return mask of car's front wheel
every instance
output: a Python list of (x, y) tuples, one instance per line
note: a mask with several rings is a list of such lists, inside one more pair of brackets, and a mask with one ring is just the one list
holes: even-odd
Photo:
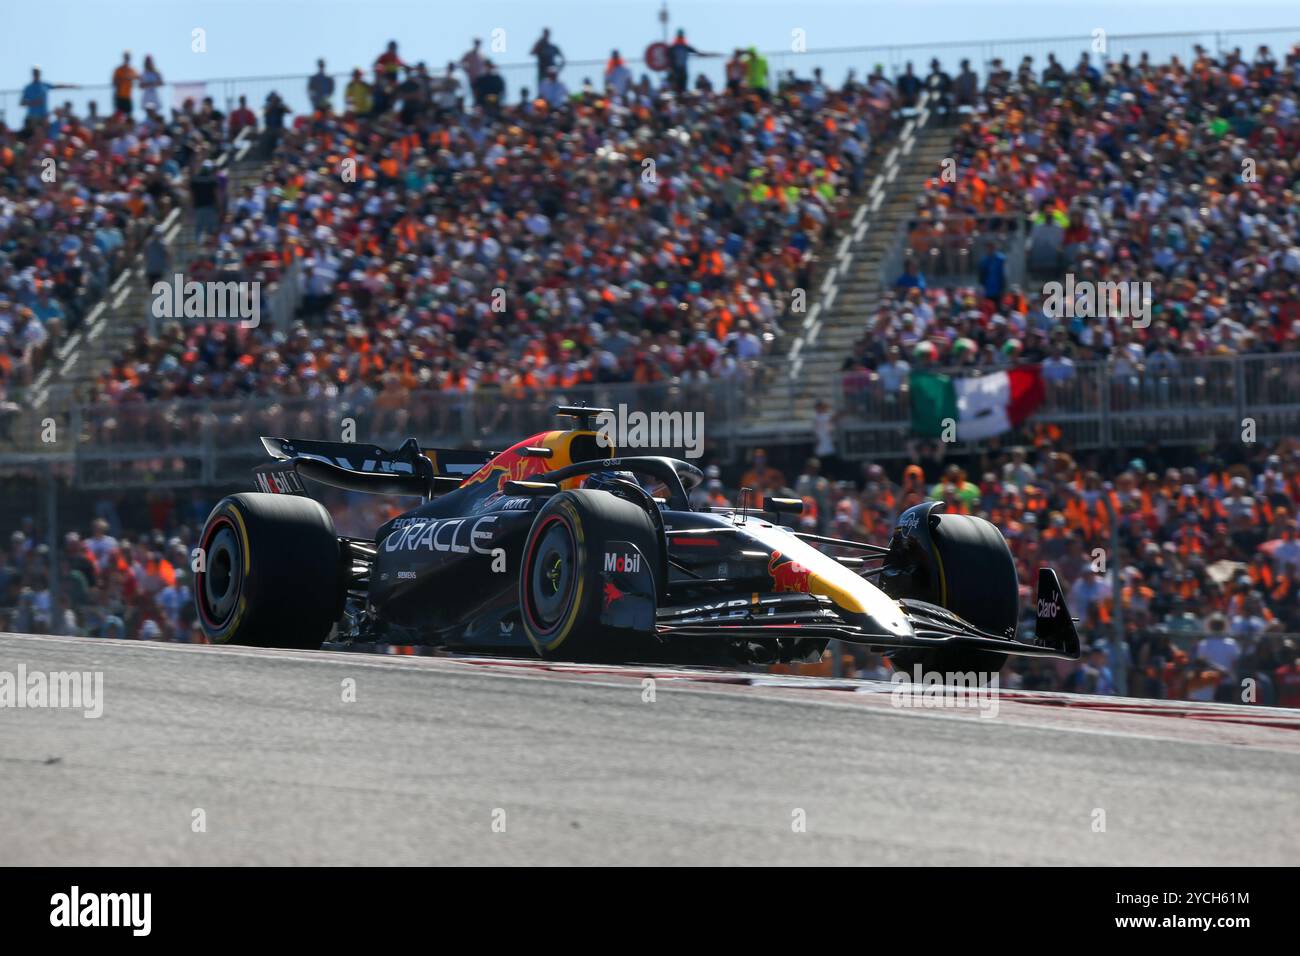
[[(934, 545), (938, 588), (937, 602), (986, 632), (1013, 638), (1019, 615), (1019, 582), (1014, 560), (1005, 539), (996, 526), (978, 517), (958, 514), (931, 515), (930, 535)], [(912, 676), (917, 665), (926, 673), (998, 673), (1006, 662), (1007, 654), (955, 646), (942, 646), (929, 649), (900, 648), (891, 655), (893, 667)]]
[(612, 661), (637, 656), (651, 648), (626, 630), (613, 635), (602, 623), (602, 611), (607, 594), (602, 573), (606, 544), (614, 541), (630, 543), (639, 553), (653, 576), (661, 556), (658, 532), (648, 513), (638, 505), (605, 491), (584, 489), (563, 492), (551, 498), (539, 512), (525, 542), (519, 585), (519, 599), (525, 634), (542, 658), (588, 661)]

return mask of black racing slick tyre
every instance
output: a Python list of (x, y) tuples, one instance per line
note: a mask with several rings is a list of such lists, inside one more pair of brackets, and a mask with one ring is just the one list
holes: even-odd
[(527, 638), (541, 657), (551, 659), (610, 662), (630, 657), (648, 649), (652, 636), (643, 634), (644, 641), (625, 633), (611, 637), (601, 623), (603, 594), (602, 561), (606, 542), (621, 541), (633, 544), (649, 564), (658, 584), (663, 582), (658, 568), (663, 557), (660, 534), (648, 513), (639, 505), (605, 491), (583, 489), (566, 491), (552, 497), (538, 513), (525, 542), (519, 580), (520, 615)]
[(330, 514), (318, 501), (304, 497), (263, 493), (243, 493), (225, 497), (210, 514), (199, 541), (201, 563), (195, 574), (194, 591), (200, 625), (210, 643), (282, 648), (318, 648), (340, 616), (345, 595), (339, 544)]
[[(983, 519), (968, 515), (940, 513), (930, 530), (935, 548), (940, 597), (938, 602), (985, 632), (1013, 638), (1019, 617), (1019, 582), (1014, 560), (1006, 540), (996, 526)], [(941, 647), (932, 649), (901, 649), (892, 655), (893, 667), (911, 674), (918, 663), (923, 671), (940, 673), (959, 672), (995, 673), (1001, 670), (1008, 656), (994, 652), (956, 647)]]

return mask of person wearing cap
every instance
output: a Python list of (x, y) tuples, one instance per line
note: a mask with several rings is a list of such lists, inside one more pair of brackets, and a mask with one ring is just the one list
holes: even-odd
[(899, 496), (899, 513), (926, 499), (924, 471), (920, 465), (913, 463), (904, 468)]
[(1228, 621), (1224, 615), (1216, 612), (1206, 620), (1206, 635), (1197, 643), (1195, 653), (1197, 657), (1203, 658), (1212, 665), (1225, 673), (1230, 679), (1235, 676), (1237, 664), (1242, 652), (1241, 646), (1228, 632)]

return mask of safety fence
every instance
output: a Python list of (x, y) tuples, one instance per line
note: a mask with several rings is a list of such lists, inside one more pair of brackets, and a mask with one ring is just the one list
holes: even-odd
[[(1132, 447), (1153, 443), (1174, 446), (1199, 446), (1222, 441), (1268, 441), (1294, 435), (1300, 425), (1300, 353), (1193, 358), (1153, 357), (1144, 365), (1113, 361), (1044, 366), (1045, 400), (1012, 440), (1038, 435), (1067, 448), (1083, 450)], [(909, 453), (911, 406), (905, 378), (897, 384), (868, 371), (844, 374), (840, 393), (842, 452), (846, 457), (897, 458)], [(979, 368), (940, 369), (956, 376), (980, 374)], [(953, 451), (968, 451), (958, 442)]]
[(971, 286), (978, 284), (981, 263), (989, 253), (1002, 253), (1004, 281), (1008, 285), (1023, 283), (1025, 273), (1025, 224), (1022, 218), (1009, 216), (987, 217), (956, 216), (944, 219), (918, 218), (906, 220), (898, 224), (886, 255), (882, 256), (879, 277), (883, 287), (889, 288), (903, 275), (908, 264), (913, 262), (929, 287)]
[[(945, 70), (955, 74), (964, 59), (983, 78), (997, 60), (1013, 72), (1023, 57), (1031, 57), (1036, 70), (1042, 71), (1051, 52), (1068, 68), (1085, 52), (1099, 65), (1128, 55), (1135, 60), (1145, 51), (1157, 63), (1175, 55), (1187, 61), (1200, 48), (1218, 55), (1240, 48), (1248, 60), (1260, 45), (1268, 45), (1281, 60), (1288, 46), (1300, 39), (1300, 27), (1276, 27), (1264, 29), (1146, 33), (918, 43), (795, 50), (800, 38), (793, 37), (789, 48), (764, 51), (774, 84), (789, 72), (804, 78), (821, 68), (826, 83), (841, 84), (851, 72), (860, 80), (877, 68), (894, 78), (911, 62), (919, 75), (927, 73), (930, 59), (938, 59)], [(310, 110), (307, 73), (282, 74), (190, 80), (164, 83), (157, 91), (162, 109), (181, 108), (188, 99), (197, 105), (207, 96), (228, 113), (243, 95), (253, 110), (259, 110), (270, 93), (275, 92), (296, 114)], [(516, 102), (525, 88), (536, 94), (537, 80), (535, 63), (507, 61), (513, 50), (499, 53), (487, 50), (506, 84), (506, 100)], [(93, 100), (102, 116), (111, 110), (112, 86), (107, 83), (53, 91), (51, 106), (69, 103), (80, 112)], [(586, 81), (599, 91), (603, 86), (604, 59), (569, 59), (560, 74), (572, 93), (580, 90)], [(718, 57), (692, 59), (692, 76), (705, 75), (717, 86), (723, 85), (726, 60), (733, 50), (717, 50)], [(12, 126), (21, 124), (25, 111), (21, 105), (22, 90), (0, 90), (0, 120)], [(443, 75), (448, 64), (425, 54), (413, 40), (403, 43), (403, 54), (416, 60), (425, 59), (431, 77)], [(350, 79), (351, 70), (331, 72), (335, 88), (330, 102), (336, 111), (343, 108), (344, 91)], [(626, 60), (636, 80), (649, 71), (643, 60)], [(368, 80), (372, 74), (370, 63), (349, 65), (361, 68)], [(60, 82), (62, 77), (46, 76), (46, 82)], [(106, 61), (106, 76), (114, 64)], [(464, 90), (463, 74), (456, 71)]]
[(502, 448), (530, 434), (557, 427), (556, 404), (582, 404), (634, 411), (669, 411), (702, 415), (703, 433), (712, 455), (739, 433), (747, 399), (762, 383), (769, 370), (758, 364), (728, 380), (693, 384), (673, 380), (646, 384), (587, 384), (521, 393), (492, 386), (460, 391), (416, 391), (397, 386), (342, 396), (252, 396), (227, 401), (203, 400), (144, 401), (114, 405), (75, 405), (56, 418), (31, 409), (0, 412), (0, 469), (11, 472), (43, 467), (46, 462), (72, 463), (75, 487), (212, 485), (245, 479), (249, 465), (266, 459), (258, 437), (273, 436), (362, 441), (394, 447), (409, 436), (416, 436), (423, 446)]
[[(808, 389), (806, 384), (789, 384), (773, 362), (752, 362), (724, 381), (588, 384), (520, 392), (494, 386), (452, 391), (418, 391), (395, 386), (331, 396), (251, 396), (228, 400), (179, 400), (89, 405), (71, 403), (59, 414), (14, 406), (0, 407), (0, 468), (9, 474), (61, 464), (79, 487), (207, 485), (242, 479), (251, 464), (265, 457), (257, 439), (265, 434), (394, 445), (413, 435), (425, 446), (503, 447), (524, 436), (555, 427), (554, 405), (580, 403), (638, 411), (701, 413), (708, 454), (720, 457), (757, 440), (773, 441), (770, 430), (760, 432), (752, 413), (759, 396), (783, 387)], [(1300, 431), (1300, 353), (1159, 360), (1141, 366), (1119, 361), (1044, 366), (1045, 401), (1011, 440), (1042, 434), (1064, 447), (1083, 450), (1147, 445), (1196, 446), (1219, 441), (1271, 441)], [(906, 381), (892, 383), (871, 372), (844, 374), (837, 397), (839, 448), (847, 458), (894, 459), (910, 454), (911, 410)], [(806, 410), (776, 442), (811, 443), (812, 424)], [(953, 375), (980, 374), (978, 368), (950, 369)], [(971, 450), (957, 442), (955, 453)]]

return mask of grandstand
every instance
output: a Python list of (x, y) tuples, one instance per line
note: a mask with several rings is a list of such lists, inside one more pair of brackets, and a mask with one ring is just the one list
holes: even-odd
[[(0, 595), (9, 628), (189, 640), (192, 631), (184, 555), (212, 500), (245, 482), (257, 434), (335, 435), (347, 420), (368, 440), (482, 445), (546, 426), (556, 400), (703, 410), (716, 474), (704, 492), (723, 502), (742, 485), (803, 496), (817, 531), (883, 539), (899, 510), (929, 495), (1005, 528), (1028, 588), (1040, 559), (1060, 566), (1096, 654), (1074, 669), (1034, 665), (1011, 678), (1024, 685), (1212, 699), (1242, 675), (1260, 675), (1262, 701), (1300, 705), (1297, 665), (1300, 478), (1300, 198), (1300, 32), (1112, 38), (1106, 57), (1087, 57), (1087, 38), (772, 55), (768, 84), (728, 83), (724, 63), (682, 95), (648, 74), (605, 88), (602, 62), (568, 64), (568, 96), (495, 100), (457, 66), (446, 74), (400, 65), (335, 77), (329, 95), (308, 101), (309, 77), (209, 82), (217, 98), (130, 117), (87, 111), (88, 90), (35, 123), (14, 124), (16, 97), (1, 92), (0, 333), (7, 339), (1, 458), (11, 486)], [(918, 374), (965, 378), (1027, 366), (1042, 370), (1044, 400), (1023, 424), (990, 440), (945, 442), (917, 433), (913, 385)], [(153, 282), (178, 271), (194, 281), (261, 283), (261, 324), (160, 319), (150, 311)], [(1150, 283), (1151, 317), (1051, 315), (1045, 286), (1070, 274), (1094, 283)], [(503, 68), (508, 91), (534, 84), (524, 66)], [(57, 182), (39, 178), (46, 156), (60, 156)]]

